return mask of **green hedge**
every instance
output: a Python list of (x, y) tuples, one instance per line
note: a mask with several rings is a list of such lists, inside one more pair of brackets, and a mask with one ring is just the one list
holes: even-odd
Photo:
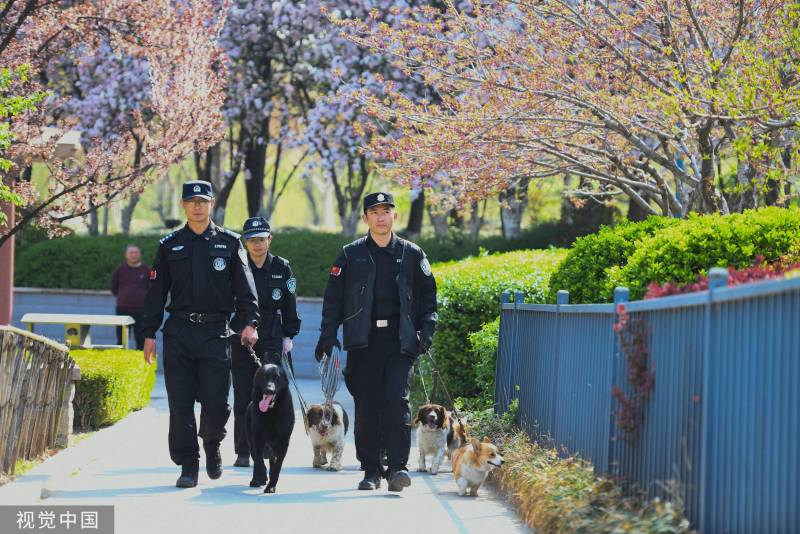
[(475, 381), (480, 391), (477, 400), (479, 409), (492, 408), (494, 401), (496, 364), (499, 336), (499, 330), (500, 316), (494, 320), (486, 323), (477, 331), (468, 335), (470, 348), (475, 360)]
[(596, 233), (577, 239), (550, 279), (548, 301), (554, 304), (558, 290), (568, 290), (571, 303), (592, 303), (613, 301), (613, 286), (609, 286), (609, 273), (612, 268), (623, 266), (627, 263), (629, 256), (635, 252), (640, 245), (642, 240), (669, 226), (679, 223), (677, 219), (658, 217), (651, 217), (641, 222), (626, 222), (613, 227), (603, 227)]
[(91, 289), (109, 289), (112, 270), (124, 260), (125, 249), (128, 244), (138, 245), (142, 251), (143, 261), (150, 264), (155, 256), (158, 244), (159, 235), (126, 236), (122, 235), (111, 236), (73, 236), (48, 240), (41, 240), (20, 248), (15, 255), (15, 286), (27, 287)]
[(482, 389), (477, 376), (477, 363), (469, 345), (468, 335), (479, 330), (482, 326), (498, 317), (501, 293), (506, 290), (523, 291), (527, 303), (544, 302), (549, 275), (563, 256), (565, 251), (554, 250), (521, 251), (477, 257), (461, 261), (434, 265), (433, 269), (437, 282), (439, 305), (439, 320), (433, 346), (433, 352), (447, 386), (453, 396), (480, 396)]
[(77, 383), (74, 401), (75, 414), (74, 425), (76, 429), (85, 430), (95, 429), (115, 423), (132, 411), (141, 409), (149, 403), (151, 391), (155, 382), (156, 364), (149, 365), (144, 362), (141, 351), (117, 349), (107, 350), (74, 350), (69, 353), (81, 369), (81, 380)]
[[(154, 260), (160, 235), (146, 235), (130, 236), (115, 235), (111, 236), (78, 236), (49, 240), (30, 240), (17, 250), (15, 266), (15, 286), (27, 287), (94, 289), (108, 289), (112, 270), (122, 262), (126, 245), (130, 243), (137, 244), (142, 250), (143, 261), (149, 264)], [(341, 252), (341, 247), (353, 240), (339, 234), (300, 229), (284, 229), (276, 231), (271, 251), (290, 260), (298, 282), (297, 293), (304, 296), (322, 296), (328, 276), (329, 267)], [(534, 248), (543, 248), (556, 243), (568, 244), (571, 233), (556, 223), (544, 223), (522, 233), (517, 239), (507, 240), (499, 236), (489, 236), (472, 243), (466, 233), (455, 230), (443, 239), (428, 237), (415, 241), (425, 250), (431, 263), (461, 259), (484, 250), (492, 252)]]
[(800, 210), (771, 207), (758, 210), (750, 210), (741, 214), (692, 216), (679, 224), (661, 230), (651, 237), (641, 241), (625, 266), (609, 272), (609, 284), (626, 286), (631, 289), (630, 299), (641, 299), (649, 283), (655, 281), (660, 283), (671, 282), (680, 284), (694, 282), (698, 274), (707, 274), (708, 269), (713, 266), (742, 268), (751, 265), (756, 256), (762, 256), (768, 261), (773, 261), (785, 254), (800, 240)]

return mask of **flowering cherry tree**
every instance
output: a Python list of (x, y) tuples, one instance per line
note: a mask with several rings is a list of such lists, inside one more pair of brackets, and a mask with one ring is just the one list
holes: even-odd
[[(21, 204), (15, 225), (0, 230), (0, 245), (30, 222), (55, 231), (59, 222), (89, 213), (101, 205), (142, 191), (172, 164), (217, 142), (224, 133), (222, 109), (226, 74), (224, 56), (216, 41), (224, 22), (227, 5), (214, 0), (155, 0), (148, 2), (113, 0), (62, 4), (41, 0), (24, 2), (8, 2), (0, 14), (0, 69), (30, 64), (30, 78), (12, 88), (17, 94), (31, 94), (43, 89), (45, 75), (74, 51), (79, 50), (79, 62), (72, 65), (76, 68), (78, 89), (84, 89), (79, 102), (70, 103), (69, 96), (54, 90), (47, 102), (15, 119), (12, 129), (15, 141), (3, 155), (14, 163), (5, 179)], [(84, 125), (84, 153), (81, 158), (53, 159), (54, 141), (77, 123)], [(129, 91), (144, 88), (146, 107), (120, 99), (119, 71), (132, 67)], [(39, 191), (22, 173), (37, 158), (46, 163), (50, 176), (46, 191)], [(56, 130), (43, 137), (45, 125)], [(108, 62), (108, 57), (116, 57), (118, 62)]]
[[(433, 188), (440, 203), (463, 204), (498, 193), (523, 180), (569, 175), (580, 178), (581, 189), (574, 193), (586, 197), (624, 194), (644, 213), (684, 216), (691, 211), (730, 212), (766, 202), (785, 202), (784, 184), (799, 166), (792, 134), (797, 125), (798, 80), (797, 5), (786, 0), (646, 0), (611, 2), (578, 2), (573, 0), (495, 1), (462, 7), (447, 1), (446, 9), (427, 8), (428, 20), (408, 16), (394, 27), (374, 18), (343, 17), (338, 23), (354, 42), (392, 58), (395, 66), (421, 78), (438, 100), (412, 100), (389, 80), (382, 96), (365, 87), (355, 97), (366, 112), (403, 135), (373, 135), (369, 149), (391, 164), (390, 169), (403, 184), (420, 179)], [(379, 129), (366, 121), (364, 128), (379, 134)], [(726, 173), (723, 168), (733, 161), (735, 171)]]

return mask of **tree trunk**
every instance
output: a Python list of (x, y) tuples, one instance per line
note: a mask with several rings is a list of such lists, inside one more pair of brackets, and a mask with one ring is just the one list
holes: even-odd
[(408, 223), (405, 232), (406, 236), (410, 239), (414, 239), (418, 237), (422, 230), (425, 206), (425, 198), (424, 189), (417, 189), (410, 192), (412, 200), (409, 215)]
[(636, 222), (642, 221), (646, 219), (648, 215), (647, 211), (640, 206), (636, 201), (630, 200), (629, 203), (627, 215), (627, 220), (631, 221)]
[(264, 179), (268, 144), (266, 140), (268, 133), (268, 121), (264, 121), (259, 134), (255, 135), (251, 134), (245, 144), (244, 159), (246, 195), (248, 212), (249, 217), (257, 216), (261, 210), (262, 202), (262, 198), (264, 194)]
[(448, 221), (448, 213), (437, 212), (434, 207), (429, 206), (428, 209), (429, 217), (434, 230), (435, 237), (442, 238), (446, 236), (449, 230)]
[(483, 202), (483, 214), (481, 212), (479, 203), (476, 201), (471, 204), (470, 229), (470, 237), (472, 244), (477, 243), (478, 238), (483, 224), (486, 204), (486, 199)]
[(506, 189), (500, 192), (499, 198), (501, 205), (501, 220), (504, 239), (512, 239), (518, 237), (521, 231), (522, 222), (528, 203), (528, 190), (530, 178), (522, 178)]
[[(100, 232), (99, 231), (99, 217), (96, 208), (88, 214), (88, 231), (89, 235), (94, 236), (98, 236)], [(91, 202), (91, 198), (89, 201)]]
[(311, 177), (306, 177), (303, 181), (303, 190), (308, 201), (311, 212), (313, 226), (320, 226), (321, 222), (320, 210), (316, 199), (314, 195), (314, 189), (313, 182)]
[(137, 193), (133, 193), (130, 197), (128, 202), (122, 211), (121, 218), (121, 227), (123, 235), (130, 235), (130, 228), (135, 208), (140, 199), (140, 195)]
[(724, 198), (720, 195), (715, 183), (714, 158), (714, 152), (710, 137), (710, 134), (713, 123), (709, 120), (698, 132), (698, 138), (699, 150), (701, 154), (701, 161), (700, 168), (701, 178), (700, 190), (702, 201), (702, 211), (706, 213), (720, 213), (725, 214), (728, 212), (727, 205)]
[(370, 177), (367, 160), (364, 156), (359, 156), (355, 162), (352, 158), (348, 158), (346, 169), (347, 175), (347, 183), (343, 188), (339, 181), (339, 177), (332, 165), (330, 174), (336, 197), (339, 216), (343, 235), (351, 237), (356, 235), (358, 223), (361, 214), (362, 196)]
[(109, 221), (109, 208), (107, 203), (103, 207), (103, 228), (102, 235), (106, 236), (108, 235)]

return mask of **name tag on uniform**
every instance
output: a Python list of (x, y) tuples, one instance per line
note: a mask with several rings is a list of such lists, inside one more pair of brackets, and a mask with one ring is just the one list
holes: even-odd
[(225, 249), (228, 247), (224, 244), (216, 244), (215, 243), (214, 248), (221, 249)]
[(282, 275), (276, 275), (274, 274), (270, 276), (274, 279), (281, 279), (283, 278)]

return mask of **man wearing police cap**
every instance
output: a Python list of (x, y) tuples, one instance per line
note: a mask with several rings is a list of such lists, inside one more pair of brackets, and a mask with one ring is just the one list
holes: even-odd
[[(248, 253), (249, 266), (254, 278), (259, 303), (260, 321), (258, 329), (258, 341), (253, 349), (260, 358), (268, 353), (289, 353), (292, 349), (292, 339), (299, 333), (301, 322), (297, 312), (296, 297), (296, 280), (287, 259), (272, 254), (269, 250), (272, 240), (270, 224), (263, 217), (252, 217), (245, 222), (242, 232)], [(250, 453), (245, 431), (245, 421), (246, 409), (250, 401), (254, 374), (258, 368), (248, 350), (244, 346), (233, 344), (232, 373), (234, 392), (234, 446), (237, 457), (234, 466), (248, 467)], [(237, 333), (242, 326), (242, 315), (237, 314), (231, 326)]]
[(344, 381), (354, 398), (356, 415), (355, 428), (356, 452), (365, 469), (364, 479), (359, 484), (359, 489), (370, 490), (379, 488), (382, 471), (380, 460), (381, 445), (385, 446), (389, 463), (388, 486), (389, 491), (400, 491), (411, 483), (407, 468), (410, 445), (411, 417), (409, 398), (412, 367), (419, 355), (430, 347), (437, 319), (436, 284), (424, 252), (416, 245), (395, 235), (391, 230), (397, 216), (392, 195), (383, 191), (365, 196), (362, 219), (369, 227), (368, 235), (347, 245), (331, 268), (324, 296), (321, 331), (315, 354), (318, 360), (340, 345), (337, 336), (338, 327), (342, 324), (344, 349), (348, 351)]
[[(155, 332), (161, 325), (168, 294), (171, 300), (167, 308), (169, 316), (163, 328), (164, 342), (164, 374), (170, 412), (168, 443), (171, 459), (183, 469), (176, 483), (177, 487), (195, 487), (198, 479), (199, 459), (198, 434), (203, 440), (208, 476), (213, 479), (221, 477), (222, 467), (219, 445), (226, 434), (225, 425), (231, 412), (227, 401), (230, 384), (231, 356), (228, 321), (234, 311), (241, 315), (243, 324), (240, 343), (252, 345), (256, 343), (259, 318), (256, 290), (245, 252), (237, 234), (215, 225), (208, 216), (214, 204), (211, 183), (203, 181), (184, 182), (181, 203), (187, 218), (185, 227), (162, 238), (150, 275), (143, 320), (143, 332), (145, 337), (144, 356), (147, 363), (152, 363), (156, 352)], [(200, 427), (198, 433), (194, 413), (195, 399), (201, 403)]]

